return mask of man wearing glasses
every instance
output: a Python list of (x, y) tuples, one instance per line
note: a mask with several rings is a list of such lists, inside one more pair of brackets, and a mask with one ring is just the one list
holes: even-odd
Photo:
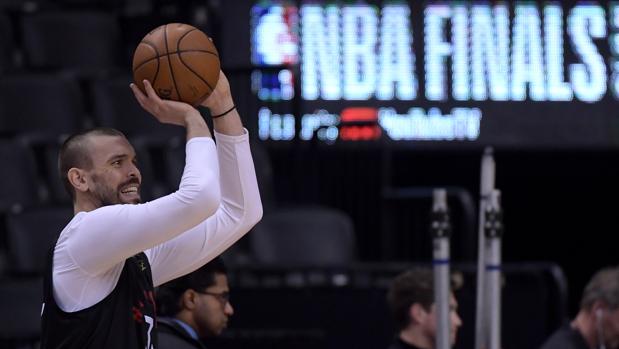
[(158, 349), (172, 349), (205, 348), (200, 340), (209, 337), (218, 336), (227, 326), (229, 317), (233, 315), (234, 311), (229, 301), (229, 289), (226, 268), (221, 258), (217, 257), (202, 267), (191, 273), (162, 285), (157, 291), (159, 343)]

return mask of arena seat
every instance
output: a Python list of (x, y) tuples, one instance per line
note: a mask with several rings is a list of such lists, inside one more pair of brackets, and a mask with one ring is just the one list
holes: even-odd
[(85, 112), (81, 91), (78, 82), (71, 77), (61, 74), (24, 74), (8, 76), (0, 79), (0, 112), (3, 116), (0, 120), (0, 132), (12, 134), (27, 135), (39, 134), (58, 135), (71, 133), (80, 128)]
[(37, 348), (40, 334), (40, 316), (41, 312), (43, 288), (41, 277), (24, 279), (6, 280), (0, 283), (0, 309), (2, 309), (2, 316), (0, 316), (0, 348), (15, 349)]
[(2, 49), (0, 52), (0, 74), (2, 74), (13, 69), (14, 67), (13, 57), (15, 44), (14, 45), (13, 31), (11, 25), (10, 19), (4, 13), (0, 12), (0, 46)]
[(71, 71), (83, 76), (91, 76), (116, 70), (120, 63), (121, 58), (120, 49), (120, 27), (117, 17), (110, 13), (89, 11), (73, 12), (40, 12), (23, 16), (22, 22), (23, 44), (25, 60), (28, 67), (36, 69), (62, 69)]
[(65, 9), (70, 9), (74, 8), (81, 9), (92, 9), (113, 10), (117, 10), (123, 7), (125, 2), (133, 0), (51, 0), (55, 3), (61, 6)]
[(8, 259), (9, 272), (15, 275), (40, 275), (44, 274), (49, 249), (52, 245), (55, 239), (66, 225), (73, 218), (73, 210), (69, 207), (50, 207), (46, 208), (27, 209), (21, 212), (8, 214), (6, 218), (7, 231)]
[(299, 208), (281, 209), (265, 215), (262, 220), (254, 227), (252, 232), (249, 236), (252, 255), (258, 263), (269, 265), (308, 266), (322, 266), (345, 265), (356, 261), (356, 244), (352, 221), (345, 213), (334, 209), (322, 207), (301, 207)]
[(35, 161), (31, 152), (23, 145), (15, 141), (7, 140), (0, 140), (0, 161), (4, 164), (0, 179), (0, 211), (4, 212), (21, 207), (28, 207), (37, 204), (39, 199), (39, 192), (38, 194), (39, 183), (35, 168)]
[(54, 204), (65, 205), (69, 205), (73, 202), (70, 196), (67, 192), (61, 179), (58, 168), (58, 156), (62, 140), (58, 140), (58, 142), (45, 144), (42, 150), (42, 161), (38, 162), (40, 166), (44, 167), (40, 171), (44, 172), (45, 174), (46, 185), (48, 189), (50, 202)]

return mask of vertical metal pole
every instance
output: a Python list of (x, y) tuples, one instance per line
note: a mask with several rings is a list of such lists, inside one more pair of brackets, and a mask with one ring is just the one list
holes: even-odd
[(493, 190), (486, 211), (485, 233), (486, 243), (486, 258), (487, 300), (489, 328), (489, 349), (501, 349), (501, 266), (502, 262), (501, 253), (501, 242), (503, 230), (502, 217), (502, 211), (500, 205), (500, 190)]
[(430, 228), (433, 239), (433, 259), (434, 281), (434, 296), (437, 318), (437, 327), (435, 349), (450, 349), (450, 310), (449, 306), (450, 286), (450, 250), (449, 237), (451, 229), (447, 204), (447, 195), (445, 189), (435, 189), (433, 193), (433, 198), (432, 219)]
[(476, 299), (475, 334), (475, 349), (486, 349), (488, 331), (487, 326), (486, 308), (484, 303), (486, 298), (485, 291), (485, 261), (485, 235), (484, 231), (485, 221), (485, 211), (488, 199), (495, 185), (495, 165), (492, 148), (487, 147), (484, 152), (481, 163), (480, 194), (478, 237), (479, 241), (478, 246), (477, 290)]

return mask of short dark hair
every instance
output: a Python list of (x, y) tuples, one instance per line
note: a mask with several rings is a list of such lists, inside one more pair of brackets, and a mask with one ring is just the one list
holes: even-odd
[[(429, 311), (434, 301), (434, 274), (432, 269), (428, 267), (416, 267), (402, 273), (395, 277), (390, 286), (387, 295), (387, 300), (397, 331), (405, 329), (410, 323), (409, 311), (411, 306), (416, 303), (420, 304), (423, 308)], [(450, 282), (452, 291), (458, 290), (462, 283), (460, 274), (452, 274)]]
[(74, 201), (75, 199), (75, 189), (68, 179), (68, 171), (72, 168), (79, 168), (90, 169), (92, 166), (92, 160), (89, 154), (90, 150), (87, 143), (88, 139), (92, 136), (113, 136), (126, 137), (122, 132), (112, 128), (100, 127), (89, 129), (72, 135), (64, 141), (59, 152), (58, 161), (58, 166), (60, 177), (66, 190)]
[(603, 303), (613, 310), (619, 308), (619, 267), (615, 266), (616, 267), (607, 267), (596, 272), (584, 289), (582, 298), (581, 299), (581, 309), (589, 309), (593, 306), (594, 302), (599, 301)]
[(195, 271), (168, 282), (158, 287), (156, 297), (158, 315), (172, 317), (176, 315), (181, 311), (180, 302), (181, 297), (186, 290), (191, 289), (201, 291), (214, 285), (216, 281), (215, 278), (216, 274), (227, 274), (227, 269), (221, 257), (217, 257)]

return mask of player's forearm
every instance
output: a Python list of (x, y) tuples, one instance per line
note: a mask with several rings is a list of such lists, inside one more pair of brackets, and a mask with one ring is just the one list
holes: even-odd
[(217, 142), (217, 149), (220, 172), (220, 178), (222, 197), (222, 201), (221, 205), (225, 207), (227, 212), (236, 217), (243, 217), (247, 222), (253, 226), (262, 216), (262, 208), (255, 170), (249, 142), (249, 135), (243, 127), (241, 136), (232, 136), (223, 134), (216, 130), (215, 135)]
[(244, 131), (242, 123), (234, 102), (228, 79), (222, 71), (221, 73), (216, 88), (211, 95), (202, 105), (208, 108), (213, 119), (214, 129), (218, 132), (222, 134), (234, 136), (242, 135)]
[[(213, 121), (214, 130), (221, 134), (233, 136), (237, 136), (241, 135), (245, 132), (241, 120), (240, 116), (236, 108), (234, 108), (226, 114), (220, 117), (214, 118)], [(227, 111), (231, 109), (225, 110)]]
[(234, 136), (238, 136), (242, 135), (245, 131), (238, 112), (236, 108), (227, 114), (223, 116), (213, 119), (213, 128), (218, 132), (225, 135)]
[(227, 93), (223, 94), (218, 98), (212, 101), (208, 107), (213, 118), (213, 124), (214, 130), (222, 134), (233, 136), (243, 135), (244, 129), (238, 111), (235, 106), (231, 93), (228, 91)]
[(178, 199), (190, 206), (186, 208), (194, 214), (208, 217), (212, 215), (217, 209), (220, 203), (221, 197), (221, 193), (219, 183), (219, 175), (220, 171), (217, 153), (213, 151), (214, 146), (214, 142), (211, 138), (201, 137), (195, 137), (187, 141), (185, 166), (179, 187), (179, 190), (172, 194)]

